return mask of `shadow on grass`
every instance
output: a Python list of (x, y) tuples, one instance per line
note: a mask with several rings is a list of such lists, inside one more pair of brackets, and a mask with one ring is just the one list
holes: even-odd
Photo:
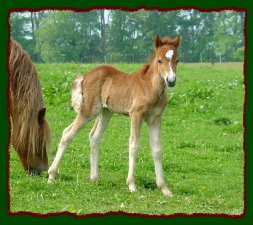
[(70, 175), (62, 174), (61, 174), (57, 176), (57, 179), (63, 181), (68, 181), (66, 182), (72, 181), (70, 182), (74, 181), (74, 177)]
[(146, 177), (145, 178), (141, 177), (138, 177), (137, 180), (138, 180), (140, 184), (139, 185), (141, 186), (145, 188), (143, 189), (153, 190), (157, 189), (157, 186), (154, 180), (152, 180)]
[(214, 124), (217, 125), (226, 125), (227, 126), (231, 124), (232, 123), (230, 119), (226, 117), (220, 117), (222, 118), (218, 118), (213, 121)]

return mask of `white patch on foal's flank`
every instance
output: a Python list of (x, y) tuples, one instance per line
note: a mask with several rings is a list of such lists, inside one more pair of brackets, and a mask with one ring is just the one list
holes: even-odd
[(174, 50), (168, 50), (165, 55), (166, 58), (170, 60), (171, 60), (174, 54)]
[(76, 88), (72, 89), (71, 96), (71, 100), (72, 106), (77, 113), (79, 112), (81, 107), (83, 104), (83, 95), (82, 88), (83, 76), (81, 76), (77, 77), (74, 81), (75, 87)]

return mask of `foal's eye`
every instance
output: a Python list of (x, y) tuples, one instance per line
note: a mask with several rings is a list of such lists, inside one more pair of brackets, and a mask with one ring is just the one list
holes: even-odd
[(177, 59), (176, 62), (177, 64), (179, 61), (179, 59)]
[(161, 64), (162, 64), (162, 60), (158, 60), (158, 63)]

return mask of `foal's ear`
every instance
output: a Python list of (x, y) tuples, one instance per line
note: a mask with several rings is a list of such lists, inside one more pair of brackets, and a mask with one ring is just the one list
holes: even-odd
[(155, 36), (154, 45), (156, 49), (162, 45), (163, 44), (159, 36), (157, 35)]
[(38, 115), (38, 122), (40, 126), (42, 123), (43, 123), (46, 111), (46, 108), (43, 108), (39, 110)]
[(174, 46), (175, 44), (176, 49), (178, 47), (181, 40), (181, 35), (180, 37), (178, 34), (176, 38), (172, 40), (173, 44)]

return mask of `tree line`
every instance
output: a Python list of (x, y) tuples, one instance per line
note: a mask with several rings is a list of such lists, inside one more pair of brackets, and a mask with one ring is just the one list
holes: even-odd
[(239, 12), (232, 10), (227, 10), (216, 12), (202, 12), (195, 10), (176, 10), (164, 12), (156, 11), (140, 10), (133, 12), (129, 12), (118, 10), (93, 10), (86, 12), (76, 12), (68, 10), (42, 10), (35, 12), (12, 12), (9, 19), (11, 36), (21, 44), (35, 62), (67, 62), (90, 63), (96, 62), (103, 63), (123, 62), (140, 63), (146, 62), (152, 51), (153, 47), (153, 40), (155, 35), (174, 37), (179, 34), (182, 38), (180, 49), (181, 62), (204, 62), (231, 61), (243, 61), (244, 53), (244, 12)]

